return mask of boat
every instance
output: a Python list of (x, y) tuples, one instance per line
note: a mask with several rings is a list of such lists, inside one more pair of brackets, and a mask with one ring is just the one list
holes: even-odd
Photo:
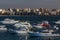
[(60, 34), (58, 32), (57, 34), (55, 30), (46, 29), (44, 30), (39, 31), (33, 32), (35, 31), (30, 31), (28, 32), (29, 36), (52, 36), (50, 37), (55, 36), (60, 36)]
[(60, 20), (55, 22), (56, 24), (60, 24)]
[(39, 32), (41, 33), (37, 32), (29, 32), (29, 34), (28, 32), (29, 36), (60, 36), (60, 34), (56, 34), (50, 33), (43, 33)]
[(8, 31), (7, 30), (7, 29), (5, 25), (0, 25), (0, 32)]
[(3, 20), (5, 21), (0, 21), (1, 23), (6, 24), (14, 24), (20, 21), (16, 21), (12, 19), (7, 18), (5, 19)]
[[(55, 32), (60, 29), (56, 26), (52, 27), (49, 25), (50, 26), (46, 25), (45, 24), (44, 22), (41, 26), (41, 23), (39, 27), (36, 26), (37, 29), (33, 29), (33, 30), (28, 32), (29, 36), (60, 36), (60, 34)], [(34, 28), (34, 27), (33, 26), (33, 28)], [(47, 29), (47, 27), (48, 27), (48, 28)]]
[(17, 25), (18, 24), (13, 25), (16, 27), (13, 29), (9, 29), (8, 32), (10, 33), (22, 35), (23, 33), (23, 35), (27, 35), (27, 34), (29, 31), (28, 27), (21, 24)]
[(27, 34), (29, 30), (25, 27), (19, 26), (21, 27), (19, 27), (15, 29), (9, 29), (8, 32), (12, 34), (24, 35), (28, 35)]
[(43, 21), (41, 24), (33, 25), (33, 28), (45, 28), (50, 27), (50, 25), (48, 21)]
[(24, 26), (30, 28), (32, 28), (31, 24), (29, 22), (25, 21), (26, 22), (20, 22), (13, 25), (17, 27)]

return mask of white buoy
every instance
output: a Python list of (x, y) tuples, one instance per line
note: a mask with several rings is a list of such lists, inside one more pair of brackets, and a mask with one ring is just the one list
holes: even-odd
[(60, 28), (56, 27), (57, 30)]

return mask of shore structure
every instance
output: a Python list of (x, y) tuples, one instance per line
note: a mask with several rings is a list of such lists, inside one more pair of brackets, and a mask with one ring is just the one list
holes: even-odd
[(14, 9), (11, 8), (7, 9), (0, 9), (0, 15), (20, 15), (18, 16), (26, 15), (30, 16), (28, 15), (34, 15), (47, 16), (51, 16), (60, 15), (60, 9), (52, 9), (40, 8), (22, 8), (24, 9), (20, 8), (12, 8)]

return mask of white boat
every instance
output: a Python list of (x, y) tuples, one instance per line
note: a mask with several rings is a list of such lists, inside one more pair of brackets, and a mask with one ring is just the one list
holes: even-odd
[(17, 27), (24, 26), (29, 28), (33, 28), (32, 27), (30, 23), (26, 21), (27, 22), (20, 22), (13, 25)]
[(34, 25), (33, 28), (39, 28), (37, 29), (42, 28), (44, 27), (39, 25)]
[(54, 30), (50, 30), (46, 29), (48, 30), (42, 30), (42, 32), (36, 31), (38, 32), (34, 32), (32, 31), (28, 32), (29, 36), (60, 36), (60, 34), (56, 33), (55, 32)]
[(7, 31), (11, 33), (15, 33), (21, 35), (23, 35), (21, 34), (26, 35), (28, 33), (29, 29), (25, 26), (19, 26), (15, 27), (15, 29), (10, 29)]
[[(37, 30), (34, 29), (31, 31), (28, 32), (29, 36), (60, 36), (60, 34), (58, 34), (58, 33), (56, 34), (56, 31), (55, 30), (58, 30), (59, 28), (56, 25), (54, 27), (52, 27), (48, 25), (48, 22), (47, 25), (45, 25), (45, 22), (43, 22), (42, 24), (39, 25), (39, 26), (35, 26), (36, 28), (39, 28)], [(41, 30), (38, 30), (39, 29), (41, 28)], [(47, 29), (46, 27), (48, 27)], [(34, 27), (33, 27), (34, 28)], [(45, 27), (45, 28), (44, 27)], [(50, 28), (50, 29), (49, 29)], [(52, 28), (52, 29), (51, 29)]]
[(39, 32), (41, 33), (37, 32), (29, 32), (29, 36), (60, 36), (60, 34), (56, 34), (48, 33), (43, 33)]
[(11, 20), (13, 19), (6, 18), (6, 19), (3, 20), (5, 21), (1, 21), (1, 23), (6, 24), (14, 24), (20, 21)]
[(60, 20), (55, 22), (56, 24), (60, 24)]
[(3, 31), (1, 32), (6, 31), (7, 31), (7, 29), (5, 25), (0, 25), (0, 31)]

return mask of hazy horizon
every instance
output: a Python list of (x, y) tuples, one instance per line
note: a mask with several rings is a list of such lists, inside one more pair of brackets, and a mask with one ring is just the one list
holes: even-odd
[(0, 8), (60, 8), (60, 0), (0, 0)]

